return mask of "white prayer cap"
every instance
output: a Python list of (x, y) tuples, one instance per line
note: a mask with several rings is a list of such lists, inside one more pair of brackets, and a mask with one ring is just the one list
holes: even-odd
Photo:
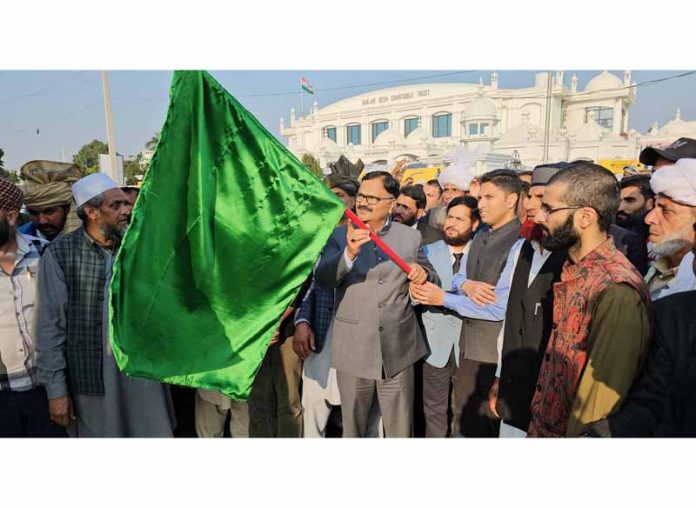
[(461, 191), (468, 191), (471, 183), (475, 175), (471, 172), (471, 166), (479, 157), (479, 148), (472, 153), (463, 148), (458, 148), (445, 156), (453, 160), (452, 164), (442, 171), (438, 178), (439, 183), (442, 188), (447, 184), (451, 184)]
[(651, 176), (650, 184), (652, 189), (655, 194), (662, 194), (679, 203), (690, 206), (696, 206), (696, 159), (692, 158), (682, 158), (677, 161), (671, 166), (662, 168)]
[(78, 208), (91, 199), (98, 196), (107, 191), (119, 187), (106, 173), (95, 173), (82, 178), (74, 183), (72, 187), (72, 193)]

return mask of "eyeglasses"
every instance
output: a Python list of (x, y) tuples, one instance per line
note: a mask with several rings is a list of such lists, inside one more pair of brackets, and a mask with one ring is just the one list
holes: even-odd
[(539, 211), (545, 216), (547, 217), (554, 213), (565, 210), (573, 210), (583, 208), (585, 207), (580, 206), (575, 206), (565, 207), (553, 208), (545, 204), (542, 204)]
[(394, 197), (380, 197), (362, 194), (363, 193), (358, 193), (356, 197), (356, 201), (364, 200), (370, 205), (375, 205), (384, 200), (394, 200)]

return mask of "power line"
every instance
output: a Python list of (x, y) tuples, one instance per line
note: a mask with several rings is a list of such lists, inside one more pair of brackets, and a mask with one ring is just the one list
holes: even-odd
[[(15, 102), (19, 100), (55, 93), (58, 89), (54, 86), (48, 86), (29, 93), (13, 97), (0, 101), (0, 105)], [(65, 77), (76, 77), (82, 75), (90, 71), (79, 71), (72, 74)], [(83, 83), (87, 83), (86, 79)]]
[[(627, 86), (616, 88), (612, 88), (574, 93), (573, 97), (583, 96), (583, 97), (610, 91), (614, 92), (634, 88), (649, 86), (659, 83), (683, 78), (696, 74), (696, 71), (688, 71), (679, 74), (632, 84)], [(428, 79), (470, 73), (481, 72), (476, 70), (470, 70), (424, 76), (417, 78), (412, 78), (351, 85), (322, 89), (314, 89), (317, 91), (332, 91), (381, 85), (409, 81)], [(101, 105), (101, 101), (83, 107), (68, 114), (60, 117), (49, 123), (41, 123), (45, 126), (53, 126), (82, 112), (88, 109)], [(163, 96), (153, 96), (149, 97), (113, 98), (115, 102), (141, 101), (160, 100)], [(296, 95), (298, 91), (267, 94), (240, 95), (239, 98), (276, 96), (289, 95)], [(547, 99), (546, 93), (542, 92), (541, 93), (524, 96), (514, 96), (515, 99)], [(16, 129), (0, 128), (0, 131), (11, 132), (35, 131), (36, 127), (28, 127)], [(41, 90), (26, 95), (25, 97), (37, 95)], [(77, 74), (81, 74), (88, 71), (83, 71)], [(9, 101), (2, 101), (1, 104)]]
[[(338, 87), (326, 88), (315, 88), (314, 92), (324, 92), (358, 88), (389, 84), (400, 83), (410, 81), (414, 81), (444, 77), (455, 75), (475, 73), (480, 71), (474, 70), (469, 70), (465, 71), (461, 71), (410, 78), (361, 84), (347, 85)], [(296, 90), (292, 92), (282, 92), (266, 94), (249, 94), (236, 96), (240, 98), (261, 97), (281, 96), (296, 95), (300, 92)]]

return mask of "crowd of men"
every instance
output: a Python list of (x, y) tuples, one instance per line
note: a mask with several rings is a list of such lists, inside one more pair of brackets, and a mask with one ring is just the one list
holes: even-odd
[[(0, 437), (157, 437), (195, 435), (202, 437), (455, 437), (696, 436), (696, 245), (696, 140), (682, 137), (664, 149), (645, 148), (639, 158), (652, 172), (626, 171), (622, 178), (589, 161), (549, 163), (522, 173), (502, 168), (474, 177), (467, 167), (449, 166), (436, 180), (403, 186), (389, 171), (373, 171), (361, 176), (332, 172), (325, 185), (370, 228), (370, 232), (345, 221), (337, 225), (306, 283), (282, 317), (255, 378), (248, 401), (236, 401), (214, 391), (182, 389), (120, 373), (109, 344), (109, 283), (115, 254), (127, 228), (138, 190), (120, 187), (103, 173), (85, 176), (75, 165), (33, 160), (22, 168), (22, 188), (0, 179)], [(410, 266), (408, 275), (371, 239), (373, 232)]]

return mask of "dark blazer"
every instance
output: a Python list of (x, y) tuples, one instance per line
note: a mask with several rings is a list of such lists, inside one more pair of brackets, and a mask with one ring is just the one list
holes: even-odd
[(589, 433), (596, 436), (615, 437), (696, 437), (696, 311), (696, 290), (667, 296), (654, 302), (654, 335), (643, 373), (628, 395), (617, 413), (592, 425)]
[[(337, 370), (366, 379), (390, 378), (412, 365), (427, 353), (427, 346), (416, 318), (409, 292), (409, 282), (405, 273), (372, 241), (363, 245), (351, 269), (343, 256), (346, 246), (346, 226), (342, 225), (335, 230), (321, 256), (315, 275), (318, 284), (328, 289), (336, 288), (336, 310), (333, 325), (331, 365)], [(377, 235), (408, 263), (418, 263), (426, 270), (430, 281), (439, 285), (439, 278), (424, 252), (420, 233), (412, 228), (389, 221)]]
[(637, 234), (621, 227), (613, 223), (609, 230), (609, 234), (613, 237), (616, 248), (623, 253), (639, 272), (643, 276), (647, 273), (649, 266), (647, 247), (645, 241)]
[(429, 225), (429, 224), (421, 219), (417, 224), (417, 230), (421, 233), (422, 239), (422, 245), (428, 245), (434, 243), (443, 239), (443, 234), (442, 230), (441, 230)]
[(514, 272), (506, 314), (498, 399), (496, 408), (502, 419), (507, 423), (527, 432), (531, 418), (530, 405), (535, 392), (539, 372), (553, 325), (553, 284), (559, 281), (567, 254), (566, 250), (552, 252), (546, 260), (530, 286), (528, 283), (534, 252), (531, 242), (527, 241), (523, 244)]

